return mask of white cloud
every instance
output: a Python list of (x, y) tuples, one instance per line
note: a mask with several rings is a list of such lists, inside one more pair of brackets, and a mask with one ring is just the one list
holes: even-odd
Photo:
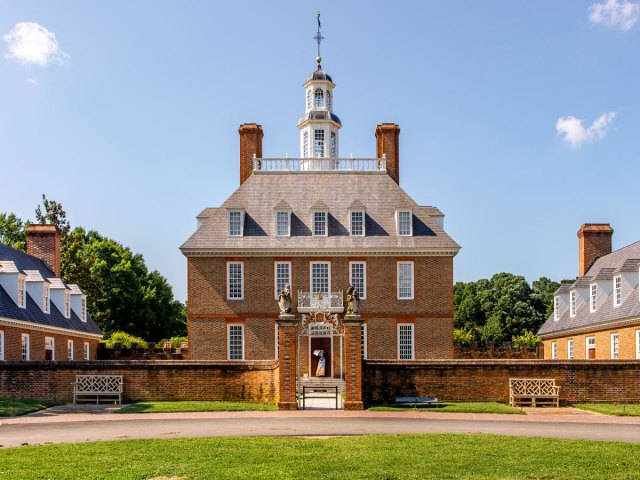
[(619, 27), (624, 31), (631, 29), (636, 22), (640, 19), (640, 4), (625, 0), (620, 1), (616, 0), (608, 0), (605, 2), (592, 4), (589, 8), (589, 20), (594, 24), (604, 24), (611, 27)]
[(32, 85), (34, 86), (38, 86), (38, 81), (35, 79), (29, 78), (27, 81)]
[(563, 136), (564, 140), (570, 144), (572, 148), (579, 148), (583, 145), (595, 139), (601, 139), (605, 136), (607, 127), (613, 120), (617, 114), (616, 112), (609, 112), (601, 115), (595, 120), (591, 126), (585, 128), (582, 123), (582, 120), (572, 116), (562, 117), (557, 120), (556, 125), (556, 129), (558, 134)]
[(14, 59), (25, 64), (33, 64), (41, 66), (45, 66), (51, 63), (61, 64), (65, 62), (69, 59), (69, 55), (60, 48), (54, 33), (50, 32), (44, 27), (36, 23), (30, 22), (20, 22), (15, 25), (9, 33), (3, 35), (3, 39), (8, 43), (8, 49), (7, 58)]

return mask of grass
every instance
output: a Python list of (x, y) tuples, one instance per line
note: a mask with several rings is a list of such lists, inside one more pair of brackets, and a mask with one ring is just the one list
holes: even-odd
[(277, 410), (277, 406), (272, 404), (241, 402), (224, 402), (202, 401), (176, 401), (174, 402), (141, 402), (132, 404), (125, 407), (118, 411), (118, 413), (158, 413), (181, 412), (205, 412), (228, 411), (268, 411)]
[(21, 447), (0, 450), (0, 476), (4, 479), (152, 479), (156, 478), (197, 479), (203, 478), (230, 479), (298, 479), (302, 478), (399, 480), (404, 479), (543, 479), (584, 480), (605, 478), (609, 480), (637, 479), (640, 471), (640, 444), (482, 435), (430, 434), (426, 435), (384, 435), (306, 439), (298, 437), (265, 437), (131, 440)]
[(640, 404), (574, 404), (573, 407), (608, 415), (621, 416), (640, 416)]
[(46, 401), (38, 400), (20, 399), (0, 398), (0, 417), (17, 416), (36, 411), (55, 405), (55, 403)]
[(525, 414), (520, 409), (514, 408), (500, 403), (492, 402), (443, 402), (436, 405), (419, 405), (414, 406), (402, 405), (392, 405), (372, 406), (367, 410), (376, 411), (397, 411), (416, 410), (432, 412), (461, 413), (486, 413), (509, 414)]

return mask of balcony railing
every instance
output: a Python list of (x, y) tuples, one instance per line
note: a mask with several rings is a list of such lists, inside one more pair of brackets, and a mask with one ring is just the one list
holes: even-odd
[(298, 312), (302, 313), (317, 312), (323, 312), (340, 313), (344, 311), (343, 296), (343, 291), (342, 290), (335, 292), (322, 293), (320, 292), (308, 292), (298, 291)]
[(280, 158), (259, 158), (253, 157), (253, 168), (254, 172), (386, 172), (386, 158)]

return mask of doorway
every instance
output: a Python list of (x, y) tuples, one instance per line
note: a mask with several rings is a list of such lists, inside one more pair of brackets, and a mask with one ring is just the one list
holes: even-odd
[[(310, 368), (309, 377), (315, 377), (320, 357), (314, 354), (315, 351), (322, 350), (324, 353), (324, 358), (326, 359), (325, 372), (324, 377), (332, 378), (333, 376), (332, 353), (332, 337), (310, 337), (310, 347), (309, 351), (310, 355), (310, 363), (309, 361)], [(322, 377), (316, 377), (319, 378), (324, 378)]]

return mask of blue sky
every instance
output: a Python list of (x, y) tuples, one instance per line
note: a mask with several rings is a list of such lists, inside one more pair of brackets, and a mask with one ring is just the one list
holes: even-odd
[(195, 229), (195, 215), (204, 207), (219, 206), (238, 185), (238, 124), (258, 122), (265, 128), (264, 156), (298, 155), (297, 118), (305, 111), (302, 84), (315, 65), (315, 11), (322, 10), (324, 67), (337, 84), (333, 107), (342, 120), (340, 156), (372, 157), (375, 153), (375, 124), (390, 121), (400, 124), (400, 184), (421, 205), (437, 205), (446, 215), (445, 228), (463, 248), (455, 262), (455, 280), (471, 281), (503, 271), (525, 275), (530, 281), (544, 275), (559, 280), (577, 275), (577, 230), (583, 222), (610, 222), (614, 229), (614, 249), (639, 240), (640, 118), (640, 3), (625, 1), (453, 1), (379, 2), (297, 1), (247, 2), (115, 1), (108, 2), (3, 0), (0, 18), (0, 154), (1, 173), (0, 210), (31, 218), (42, 193), (64, 204), (72, 224), (94, 229), (131, 247), (170, 280), (179, 299), (186, 299), (186, 261), (177, 248)]

